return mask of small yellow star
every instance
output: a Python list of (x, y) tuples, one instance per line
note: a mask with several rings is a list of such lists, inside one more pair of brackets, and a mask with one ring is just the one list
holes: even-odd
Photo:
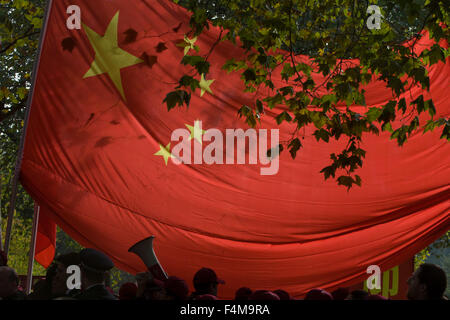
[(95, 58), (90, 68), (84, 76), (83, 79), (96, 76), (107, 73), (124, 100), (125, 100), (125, 96), (121, 78), (121, 69), (144, 62), (144, 61), (120, 48), (118, 44), (118, 30), (119, 12), (114, 16), (106, 29), (104, 36), (101, 36), (84, 24), (83, 27), (95, 53)]
[(189, 140), (195, 139), (200, 142), (201, 145), (202, 143), (202, 135), (206, 133), (206, 131), (201, 128), (201, 121), (197, 120), (194, 121), (194, 126), (189, 126), (191, 125), (185, 124), (185, 125), (189, 130), (191, 133)]
[(201, 76), (200, 85), (199, 83), (201, 90), (201, 97), (203, 96), (205, 92), (207, 92), (211, 94), (213, 94), (213, 93), (210, 87), (211, 85), (215, 80), (205, 80), (203, 73)]
[(169, 157), (170, 158), (173, 158), (173, 156), (170, 151), (170, 144), (172, 143), (170, 143), (165, 147), (160, 144), (160, 150), (153, 155), (161, 156), (163, 157), (166, 165), (167, 166)]
[(197, 37), (192, 38), (194, 39), (189, 39), (185, 34), (184, 38), (184, 42), (177, 44), (177, 46), (182, 47), (184, 47), (184, 55), (186, 55), (189, 51), (191, 49), (195, 49), (195, 42), (197, 41)]

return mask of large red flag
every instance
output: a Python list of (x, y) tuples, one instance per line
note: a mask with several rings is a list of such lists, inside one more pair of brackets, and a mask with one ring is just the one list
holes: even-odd
[[(268, 163), (264, 155), (246, 159), (237, 165), (240, 148), (226, 146), (227, 129), (249, 129), (236, 112), (244, 105), (251, 105), (256, 95), (244, 93), (239, 73), (228, 74), (220, 69), (227, 59), (242, 57), (242, 50), (229, 42), (220, 42), (210, 54), (211, 71), (193, 95), (189, 109), (179, 108), (169, 111), (162, 101), (188, 69), (181, 68), (180, 61), (187, 50), (176, 44), (191, 43), (199, 46), (201, 54), (207, 54), (219, 36), (219, 29), (212, 28), (196, 40), (189, 36), (188, 15), (184, 9), (168, 1), (114, 0), (109, 1), (55, 0), (52, 5), (36, 83), (21, 175), (23, 185), (61, 228), (84, 246), (97, 248), (108, 254), (119, 267), (130, 272), (144, 271), (145, 267), (139, 258), (127, 251), (131, 244), (155, 234), (155, 250), (162, 265), (169, 275), (178, 275), (189, 282), (200, 267), (212, 267), (227, 282), (219, 291), (220, 296), (230, 298), (239, 286), (248, 286), (254, 289), (282, 288), (299, 297), (314, 286), (330, 289), (359, 282), (366, 278), (366, 267), (377, 263), (384, 271), (404, 261), (449, 229), (449, 145), (434, 132), (424, 135), (419, 131), (401, 148), (385, 134), (364, 137), (363, 149), (367, 150), (364, 168), (359, 171), (364, 185), (349, 192), (332, 181), (324, 181), (319, 171), (328, 164), (330, 153), (342, 151), (348, 141), (318, 143), (312, 135), (314, 127), (304, 131), (303, 147), (294, 161), (286, 151)], [(279, 141), (287, 141), (294, 128), (288, 125), (277, 127), (274, 117), (286, 108), (279, 106), (267, 112), (254, 132), (262, 155), (275, 138), (279, 127)], [(447, 94), (449, 83), (449, 65), (441, 63), (430, 68), (431, 90), (427, 97), (432, 97), (439, 116), (449, 116), (450, 110)], [(362, 112), (373, 106), (381, 106), (393, 97), (382, 82), (373, 82), (365, 87), (367, 107), (354, 107)], [(68, 5), (78, 5), (81, 10), (81, 30), (68, 30), (66, 23)], [(414, 88), (404, 96), (408, 103), (422, 92)], [(279, 76), (273, 76), (277, 87), (286, 86)], [(431, 45), (425, 36), (418, 45), (424, 47)], [(314, 75), (317, 84), (323, 78), (319, 75)], [(254, 148), (244, 150), (252, 156)]]

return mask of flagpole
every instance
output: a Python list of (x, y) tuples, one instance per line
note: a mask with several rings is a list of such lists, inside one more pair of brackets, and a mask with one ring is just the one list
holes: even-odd
[(3, 228), (1, 211), (2, 205), (1, 207), (2, 199), (2, 176), (0, 172), (0, 250), (3, 250), (3, 243), (2, 236)]
[(34, 206), (34, 212), (33, 221), (32, 234), (30, 244), (29, 256), (28, 263), (28, 267), (26, 285), (26, 293), (28, 296), (31, 292), (32, 286), (32, 278), (34, 263), (35, 250), (36, 246), (36, 242), (38, 227), (40, 208), (35, 201)]
[(48, 21), (52, 5), (52, 0), (49, 0), (46, 8), (42, 30), (40, 36), (36, 59), (34, 63), (30, 91), (28, 95), (24, 122), (24, 126), (17, 155), (14, 174), (11, 187), (11, 193), (8, 211), (7, 227), (6, 228), (4, 244), (4, 253), (8, 256), (12, 228), (15, 210), (15, 207), (17, 192), (18, 181), (23, 158), (23, 154), (26, 134), (28, 126), (31, 106), (33, 100), (35, 83), (37, 76), (44, 38), (46, 33)]

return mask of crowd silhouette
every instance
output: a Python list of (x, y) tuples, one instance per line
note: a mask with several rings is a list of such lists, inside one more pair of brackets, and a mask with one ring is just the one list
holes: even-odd
[[(104, 253), (93, 249), (84, 249), (78, 253), (72, 252), (58, 256), (47, 270), (45, 278), (35, 283), (31, 294), (26, 295), (19, 284), (19, 278), (15, 270), (8, 266), (7, 256), (0, 250), (0, 300), (133, 300), (154, 301), (169, 300), (182, 301), (205, 300), (219, 300), (220, 286), (226, 282), (218, 277), (215, 271), (210, 268), (202, 268), (195, 273), (192, 280), (194, 291), (190, 293), (188, 284), (185, 280), (175, 276), (170, 276), (164, 282), (153, 278), (150, 272), (138, 273), (135, 277), (135, 281), (122, 284), (117, 293), (106, 285), (109, 270), (113, 269), (114, 263)], [(372, 295), (363, 290), (355, 290), (351, 291), (347, 288), (339, 288), (331, 292), (318, 288), (311, 289), (302, 299), (295, 299), (286, 291), (281, 289), (271, 290), (253, 289), (246, 287), (241, 287), (235, 291), (234, 301), (289, 300), (388, 300), (380, 295)], [(410, 300), (449, 300), (444, 295), (447, 284), (447, 278), (445, 272), (437, 265), (425, 263), (420, 266), (411, 276), (408, 280), (408, 290), (406, 298)], [(68, 277), (67, 268), (74, 265), (79, 266), (81, 271), (81, 289), (68, 289), (67, 284)]]

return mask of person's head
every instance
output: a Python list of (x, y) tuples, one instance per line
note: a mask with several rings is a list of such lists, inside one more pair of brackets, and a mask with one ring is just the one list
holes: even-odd
[(88, 288), (88, 287), (96, 284), (100, 284), (104, 285), (107, 277), (107, 272), (100, 272), (91, 270), (86, 268), (87, 267), (82, 266), (81, 269), (81, 277), (82, 289), (84, 289)]
[(346, 300), (346, 299), (349, 295), (349, 289), (347, 288), (342, 288), (342, 287), (337, 289), (332, 292), (331, 293), (333, 297), (333, 300)]
[(363, 290), (356, 290), (352, 291), (347, 299), (350, 300), (368, 300), (369, 296), (369, 293)]
[(67, 272), (67, 268), (72, 265), (80, 265), (80, 259), (79, 254), (74, 252), (69, 253), (60, 255), (55, 258), (55, 262), (53, 266), (54, 270), (50, 270), (50, 272), (53, 272), (51, 281), (52, 293), (55, 296), (59, 296), (64, 295), (67, 290), (67, 280), (69, 275)]
[(135, 282), (137, 286), (137, 293), (136, 295), (138, 298), (143, 296), (145, 290), (147, 285), (147, 282), (153, 278), (149, 272), (139, 272), (141, 273), (137, 273), (135, 277)]
[(48, 284), (51, 287), (53, 283), (53, 280), (55, 277), (56, 276), (58, 267), (56, 262), (54, 262), (46, 269), (46, 273), (45, 280)]
[(3, 266), (7, 266), (7, 262), (8, 262), (6, 253), (2, 250), (0, 250), (0, 267)]
[(164, 300), (173, 300), (182, 301), (187, 300), (189, 292), (189, 289), (187, 284), (186, 281), (182, 279), (175, 276), (170, 276), (164, 283), (164, 288), (163, 292), (165, 297)]
[(205, 294), (211, 294), (217, 296), (218, 284), (224, 284), (225, 282), (217, 277), (216, 273), (212, 269), (208, 268), (201, 268), (195, 275), (193, 281), (194, 286), (196, 293), (200, 295)]
[(313, 289), (308, 292), (305, 297), (304, 300), (320, 300), (322, 301), (333, 300), (333, 299), (332, 295), (328, 292), (319, 288), (315, 288), (317, 289)]
[(447, 286), (447, 281), (445, 272), (439, 267), (433, 264), (425, 263), (420, 266), (412, 275), (407, 281), (408, 285), (407, 298), (410, 300), (425, 300), (442, 299)]
[(244, 301), (248, 300), (251, 294), (252, 294), (252, 290), (250, 288), (246, 287), (242, 287), (238, 289), (235, 294), (235, 299), (233, 300), (240, 301)]
[(52, 263), (46, 270), (46, 274), (45, 279), (37, 281), (33, 286), (32, 289), (33, 293), (32, 294), (32, 300), (48, 300), (55, 296), (52, 293), (52, 288), (53, 280), (56, 274), (57, 267), (56, 263)]
[(153, 279), (147, 279), (141, 287), (143, 288), (142, 293), (139, 297), (141, 297), (145, 300), (164, 300), (165, 298), (163, 287), (164, 287), (164, 283), (161, 281)]
[(274, 293), (274, 292), (266, 290), (256, 290), (249, 296), (248, 300), (252, 301), (265, 300), (277, 301), (280, 300), (279, 296)]
[(215, 296), (210, 294), (204, 294), (206, 295), (202, 295), (198, 296), (195, 300), (203, 301), (210, 300), (217, 300), (219, 299)]
[(137, 285), (134, 283), (128, 282), (123, 284), (122, 284), (119, 290), (119, 300), (132, 300), (136, 299), (137, 289)]
[(0, 266), (0, 298), (4, 298), (9, 296), (12, 295), (18, 291), (19, 281), (18, 275), (17, 274), (14, 269), (11, 268), (6, 266)]
[(287, 291), (280, 289), (273, 291), (275, 294), (279, 296), (280, 300), (291, 300), (290, 294)]
[(108, 271), (114, 267), (114, 265), (110, 258), (102, 252), (90, 248), (86, 248), (81, 251), (79, 255), (80, 257), (81, 276), (82, 288), (86, 289), (88, 287), (96, 284), (100, 284), (104, 285), (105, 281), (108, 276)]

